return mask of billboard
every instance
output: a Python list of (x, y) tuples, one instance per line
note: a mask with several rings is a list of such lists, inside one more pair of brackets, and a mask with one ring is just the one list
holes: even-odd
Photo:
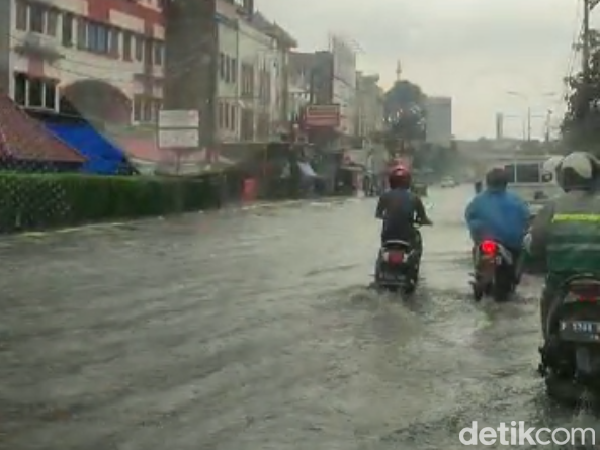
[(312, 104), (306, 106), (304, 118), (304, 125), (309, 128), (322, 127), (338, 127), (340, 124), (340, 105), (336, 104), (326, 105), (320, 105)]
[(356, 88), (357, 75), (356, 74), (356, 51), (351, 42), (350, 42), (338, 36), (330, 35), (330, 51), (333, 56), (333, 103), (339, 104), (340, 112), (340, 117), (339, 128), (342, 133), (349, 135), (354, 135), (355, 118), (357, 113)]
[(453, 138), (452, 131), (452, 99), (449, 97), (428, 97), (425, 102), (426, 128), (426, 142), (432, 144), (446, 147), (450, 147)]

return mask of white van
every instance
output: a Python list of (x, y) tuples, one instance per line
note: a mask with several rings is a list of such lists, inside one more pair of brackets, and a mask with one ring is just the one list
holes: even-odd
[(509, 189), (518, 194), (521, 198), (529, 203), (533, 215), (549, 200), (562, 192), (557, 180), (556, 168), (563, 158), (556, 156), (556, 157), (525, 155), (512, 155), (493, 164), (492, 167), (504, 167), (509, 175)]

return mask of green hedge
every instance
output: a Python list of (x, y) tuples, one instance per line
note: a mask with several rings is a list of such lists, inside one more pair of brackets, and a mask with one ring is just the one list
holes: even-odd
[(191, 179), (148, 177), (112, 177), (71, 174), (26, 174), (0, 173), (0, 233), (78, 225), (89, 222), (170, 214), (216, 207), (220, 204), (219, 189), (212, 178), (208, 177)]

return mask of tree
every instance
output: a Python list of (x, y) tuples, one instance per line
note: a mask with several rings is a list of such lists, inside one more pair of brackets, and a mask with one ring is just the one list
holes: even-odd
[(591, 46), (590, 73), (587, 83), (582, 72), (566, 80), (571, 91), (567, 98), (568, 104), (568, 109), (561, 126), (562, 135), (568, 149), (575, 150), (589, 151), (600, 156), (600, 34), (595, 30), (591, 35)]
[(390, 138), (397, 140), (422, 140), (425, 136), (425, 119), (424, 102), (426, 97), (419, 86), (403, 79), (402, 81), (397, 81), (394, 85), (384, 96), (384, 111), (385, 117), (390, 126)]

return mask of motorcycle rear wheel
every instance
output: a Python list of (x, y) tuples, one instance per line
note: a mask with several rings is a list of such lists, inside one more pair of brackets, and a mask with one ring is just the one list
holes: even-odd
[(495, 279), (493, 284), (491, 288), (491, 295), (493, 299), (497, 302), (503, 302), (508, 301), (513, 291), (514, 283), (512, 277), (508, 270), (497, 269)]
[(546, 393), (548, 397), (557, 402), (562, 404), (571, 405), (576, 404), (580, 401), (585, 390), (582, 386), (576, 383), (572, 380), (561, 377), (553, 372), (549, 372), (544, 379)]

